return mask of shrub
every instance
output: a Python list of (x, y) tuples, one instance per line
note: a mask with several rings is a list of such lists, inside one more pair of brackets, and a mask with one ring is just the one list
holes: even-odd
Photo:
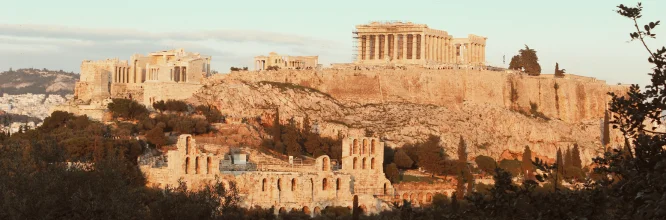
[(165, 104), (165, 110), (170, 111), (183, 113), (184, 112), (188, 112), (189, 110), (188, 104), (183, 101), (170, 99), (172, 100), (167, 100)]
[(515, 160), (509, 160), (503, 159), (505, 160), (500, 161), (499, 166), (500, 168), (505, 170), (511, 173), (512, 176), (518, 176), (521, 172), (521, 161)]
[(495, 170), (497, 166), (497, 162), (492, 158), (488, 156), (480, 155), (475, 158), (475, 161), (479, 169), (489, 174), (494, 174), (494, 170)]
[(396, 183), (399, 182), (400, 177), (400, 173), (399, 172), (396, 164), (392, 163), (387, 165), (386, 166), (385, 171), (385, 175), (387, 179), (389, 179), (392, 183)]
[(405, 169), (409, 169), (413, 167), (414, 162), (407, 154), (403, 149), (401, 149), (397, 151), (395, 155), (394, 162), (399, 168)]
[(114, 117), (122, 117), (128, 119), (138, 119), (147, 116), (148, 112), (147, 108), (143, 105), (133, 100), (127, 99), (112, 99), (112, 102), (107, 105), (108, 109), (112, 112)]

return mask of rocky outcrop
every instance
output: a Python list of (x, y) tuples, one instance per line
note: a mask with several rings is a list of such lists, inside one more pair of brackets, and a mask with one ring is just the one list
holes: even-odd
[(285, 70), (277, 71), (233, 73), (218, 77), (229, 79), (257, 82), (261, 81), (286, 82), (313, 88), (328, 94), (336, 99), (346, 103), (370, 104), (391, 103), (407, 103), (430, 104), (452, 108), (460, 108), (465, 101), (480, 104), (489, 104), (499, 107), (528, 111), (534, 106), (548, 117), (560, 119), (567, 122), (575, 123), (602, 118), (605, 106), (609, 99), (607, 92), (613, 91), (622, 92), (627, 90), (626, 86), (608, 85), (604, 82), (593, 78), (569, 75), (564, 78), (556, 78), (551, 75), (533, 76), (504, 72), (460, 69), (446, 70), (439, 70), (416, 68), (401, 69), (338, 70), (335, 69), (316, 70)]
[[(411, 143), (424, 140), (431, 134), (440, 136), (448, 154), (454, 157), (460, 136), (467, 140), (470, 158), (480, 155), (490, 155), (498, 160), (505, 151), (521, 153), (525, 146), (529, 146), (535, 154), (551, 157), (555, 157), (557, 149), (569, 147), (577, 142), (581, 147), (581, 155), (584, 163), (590, 163), (592, 157), (602, 152), (600, 145), (600, 120), (589, 120), (574, 123), (557, 119), (547, 120), (532, 117), (493, 103), (481, 103), (469, 100), (462, 101), (455, 106), (427, 104), (402, 101), (387, 101), (369, 104), (337, 99), (333, 95), (314, 89), (298, 85), (263, 81), (243, 81), (232, 76), (209, 81), (193, 96), (198, 102), (216, 105), (225, 113), (237, 117), (256, 117), (268, 111), (278, 109), (281, 121), (308, 116), (315, 122), (324, 134), (329, 136), (346, 135), (361, 135), (367, 130), (372, 131), (386, 142), (387, 146), (399, 147), (406, 143)], [(614, 133), (613, 138), (620, 137)]]

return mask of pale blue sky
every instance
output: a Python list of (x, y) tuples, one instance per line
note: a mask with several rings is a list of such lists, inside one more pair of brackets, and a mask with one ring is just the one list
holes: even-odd
[[(24, 67), (47, 68), (78, 72), (81, 60), (117, 57), (126, 60), (134, 53), (144, 54), (153, 51), (179, 47), (213, 55), (213, 68), (226, 73), (230, 66), (252, 66), (252, 57), (273, 51), (293, 55), (320, 55), (320, 63), (351, 62), (352, 45), (351, 33), (355, 25), (377, 20), (400, 20), (426, 24), (432, 28), (447, 31), (455, 37), (464, 37), (469, 33), (488, 37), (486, 59), (490, 65), (503, 66), (502, 56), (506, 55), (506, 63), (525, 44), (536, 50), (544, 73), (552, 73), (556, 62), (569, 73), (595, 77), (613, 83), (647, 83), (650, 65), (646, 61), (648, 55), (637, 42), (627, 43), (632, 24), (615, 13), (615, 6), (621, 3), (635, 5), (635, 1), (599, 0), (561, 0), (557, 1), (527, 0), (476, 0), (454, 1), (440, 0), (378, 1), (374, 0), (356, 1), (341, 0), (333, 1), (294, 0), (270, 1), (178, 1), (118, 0), (114, 1), (68, 0), (53, 1), (17, 0), (0, 0), (0, 70)], [(644, 21), (666, 20), (666, 0), (644, 0)], [(661, 26), (656, 33), (662, 37), (652, 41), (652, 45), (666, 45), (666, 27)]]

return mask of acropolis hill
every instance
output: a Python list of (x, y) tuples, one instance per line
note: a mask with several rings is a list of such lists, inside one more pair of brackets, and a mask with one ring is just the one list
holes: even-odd
[[(178, 143), (160, 154), (143, 157), (140, 162), (150, 184), (157, 186), (174, 185), (181, 176), (192, 187), (214, 179), (217, 173), (239, 182), (247, 206), (278, 207), (317, 211), (328, 205), (349, 206), (351, 198), (358, 198), (366, 211), (377, 212), (387, 207), (385, 203), (402, 198), (428, 203), (433, 193), (451, 191), (447, 188), (411, 190), (406, 185), (391, 185), (383, 175), (383, 146), (398, 148), (405, 144), (424, 140), (430, 135), (441, 136), (441, 143), (452, 158), (460, 136), (467, 140), (469, 159), (485, 154), (497, 160), (519, 158), (524, 146), (530, 146), (534, 157), (553, 159), (557, 149), (579, 144), (583, 163), (590, 164), (591, 158), (602, 153), (600, 123), (609, 100), (608, 92), (624, 93), (629, 87), (621, 85), (608, 85), (602, 80), (569, 74), (560, 78), (551, 75), (529, 76), (521, 72), (489, 67), (485, 63), (486, 37), (471, 35), (466, 38), (454, 38), (444, 31), (431, 29), (426, 25), (406, 23), (372, 23), (367, 25), (359, 25), (354, 33), (358, 53), (353, 63), (335, 64), (325, 68), (318, 65), (318, 56), (291, 56), (274, 53), (254, 58), (256, 71), (235, 71), (228, 74), (210, 75), (210, 57), (182, 49), (153, 52), (146, 56), (134, 55), (127, 60), (82, 61), (81, 80), (76, 87), (76, 100), (57, 109), (88, 115), (99, 120), (105, 120), (106, 103), (112, 98), (126, 98), (136, 100), (150, 108), (155, 101), (174, 99), (216, 106), (226, 117), (229, 124), (243, 124), (242, 119), (253, 118), (271, 122), (277, 115), (280, 123), (291, 121), (302, 122), (306, 116), (312, 121), (319, 135), (342, 139), (342, 159), (334, 166), (328, 155), (312, 158), (312, 162), (297, 169), (283, 167), (290, 163), (258, 153), (252, 144), (229, 141), (227, 146), (196, 145), (198, 137), (184, 134), (178, 137)], [(265, 168), (239, 172), (220, 167), (235, 165), (229, 147), (242, 147), (249, 155), (249, 161)], [(234, 127), (246, 139), (270, 136), (246, 124)], [(621, 136), (611, 132), (611, 143), (621, 143)], [(226, 154), (212, 149), (226, 149)]]

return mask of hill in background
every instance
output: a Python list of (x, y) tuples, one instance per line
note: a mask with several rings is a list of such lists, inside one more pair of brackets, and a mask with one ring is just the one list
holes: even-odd
[(0, 95), (6, 93), (11, 95), (31, 93), (34, 94), (54, 94), (63, 95), (72, 94), (73, 92), (75, 82), (79, 80), (79, 75), (72, 72), (65, 72), (61, 70), (57, 71), (45, 69), (36, 69), (32, 68), (12, 70), (11, 67), (9, 71), (0, 72)]

